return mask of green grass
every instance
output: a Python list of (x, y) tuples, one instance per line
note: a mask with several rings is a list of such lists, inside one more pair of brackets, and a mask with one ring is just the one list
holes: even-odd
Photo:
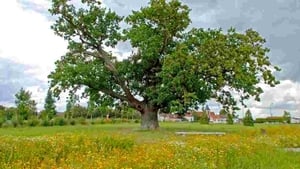
[[(48, 168), (42, 165), (57, 167), (68, 168), (100, 168), (101, 165), (105, 168), (118, 168), (122, 167), (135, 168), (169, 168), (202, 168), (212, 169), (216, 168), (243, 169), (284, 169), (288, 168), (295, 169), (300, 169), (300, 153), (283, 151), (283, 147), (300, 147), (300, 125), (266, 124), (259, 124), (252, 127), (248, 127), (241, 125), (212, 124), (208, 125), (201, 125), (197, 123), (189, 123), (185, 122), (179, 123), (164, 122), (160, 124), (160, 129), (152, 131), (141, 130), (139, 124), (130, 123), (106, 124), (65, 126), (35, 127), (0, 128), (0, 168)], [(174, 133), (177, 131), (204, 131), (225, 132), (226, 136), (179, 136)], [(103, 160), (109, 162), (104, 164)]]

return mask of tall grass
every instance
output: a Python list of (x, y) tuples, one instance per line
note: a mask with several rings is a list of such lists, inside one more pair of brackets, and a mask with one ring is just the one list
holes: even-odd
[[(261, 125), (254, 127), (247, 127), (236, 125), (203, 125), (188, 123), (163, 123), (158, 131), (145, 131), (139, 130), (139, 124), (118, 124), (75, 126), (60, 126), (52, 127), (16, 128), (0, 129), (0, 168), (101, 168), (196, 168), (219, 169), (273, 169), (300, 168), (300, 153), (284, 151), (283, 147), (300, 147), (300, 126), (296, 125)], [(179, 136), (174, 134), (175, 131), (221, 131), (226, 132), (226, 136), (208, 136), (204, 135), (184, 136)]]

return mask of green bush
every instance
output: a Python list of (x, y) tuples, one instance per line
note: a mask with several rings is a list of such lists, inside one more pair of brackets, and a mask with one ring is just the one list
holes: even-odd
[(101, 119), (99, 124), (105, 124), (105, 120), (103, 119)]
[(13, 125), (11, 120), (8, 120), (3, 123), (2, 124), (2, 128), (6, 128), (14, 126)]
[(86, 119), (82, 117), (78, 119), (79, 124), (83, 125), (87, 125), (88, 123)]
[(94, 118), (96, 119), (92, 119), (91, 122), (92, 125), (99, 124), (104, 124), (104, 119), (100, 118)]
[(49, 126), (53, 126), (53, 120), (49, 121), (51, 120), (46, 119), (42, 120), (41, 125), (41, 126), (45, 126), (45, 127)]
[(54, 125), (63, 126), (67, 124), (66, 120), (64, 118), (58, 117), (54, 119)]
[(0, 129), (5, 122), (5, 119), (0, 117)]
[(249, 109), (248, 109), (243, 120), (244, 127), (245, 126), (254, 126), (254, 119), (253, 121), (252, 115)]
[(267, 122), (267, 119), (265, 118), (256, 118), (255, 123), (263, 123)]
[(204, 112), (199, 118), (200, 125), (201, 124), (209, 124), (209, 120), (210, 120), (206, 112)]
[(269, 117), (265, 118), (267, 119), (267, 122), (272, 123), (284, 123), (285, 120), (284, 117), (279, 117), (273, 116), (275, 117)]
[(15, 119), (11, 119), (13, 120), (10, 122), (12, 122), (12, 126), (15, 127), (22, 126), (24, 123), (24, 121), (20, 119), (19, 120)]
[(260, 118), (256, 118), (255, 123), (284, 123), (286, 121), (284, 117), (272, 116), (274, 117)]
[(74, 119), (70, 119), (69, 122), (70, 125), (76, 125), (76, 121)]
[(27, 125), (31, 127), (33, 127), (39, 125), (40, 121), (37, 119), (31, 119), (27, 121)]
[(227, 115), (227, 119), (226, 120), (227, 124), (233, 125), (232, 124), (234, 123), (233, 119), (233, 115), (229, 113)]

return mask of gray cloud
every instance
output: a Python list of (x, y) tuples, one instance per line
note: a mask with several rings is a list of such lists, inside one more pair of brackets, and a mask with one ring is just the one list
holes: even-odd
[[(289, 79), (291, 80), (300, 82), (300, 77), (297, 72), (300, 72), (300, 56), (300, 48), (299, 44), (300, 34), (300, 1), (296, 0), (233, 0), (229, 1), (217, 0), (204, 0), (200, 1), (196, 0), (184, 0), (182, 1), (192, 9), (191, 13), (192, 25), (193, 27), (214, 28), (222, 28), (225, 30), (233, 26), (239, 31), (244, 31), (249, 28), (252, 28), (258, 31), (267, 41), (266, 45), (271, 49), (270, 58), (273, 64), (280, 66), (283, 70), (275, 75), (280, 79), (285, 80)], [(142, 6), (148, 5), (146, 0), (136, 1), (124, 0), (126, 1), (118, 0), (105, 0), (104, 3), (110, 8), (118, 12), (118, 14), (126, 16), (133, 10), (137, 10)]]
[[(282, 68), (282, 71), (275, 74), (280, 80), (289, 80), (300, 83), (300, 44), (300, 0), (232, 0), (228, 1), (220, 0), (181, 0), (191, 8), (190, 16), (192, 21), (191, 27), (212, 28), (221, 28), (225, 30), (231, 27), (235, 27), (238, 31), (242, 32), (247, 29), (251, 28), (259, 32), (267, 41), (266, 46), (272, 50), (269, 54), (272, 63)], [(264, 103), (268, 102), (274, 102), (272, 109), (272, 113), (275, 115), (282, 115), (283, 110), (291, 111), (293, 115), (300, 115), (295, 112), (297, 108), (299, 109), (298, 103), (295, 102), (295, 97), (287, 94), (282, 100), (275, 101), (276, 96), (274, 92), (266, 92), (262, 97)], [(143, 5), (147, 4), (147, 0), (139, 1), (106, 0), (103, 2), (110, 8), (122, 15), (128, 15), (133, 10), (137, 10)], [(249, 107), (260, 109), (260, 114), (264, 113), (268, 115), (270, 110), (269, 105), (254, 105)], [(128, 50), (126, 45), (121, 45), (120, 51), (128, 51)], [(210, 101), (208, 104), (214, 106)]]
[[(300, 56), (300, 48), (299, 44), (300, 34), (300, 2), (296, 0), (289, 0), (281, 1), (283, 0), (272, 1), (268, 0), (262, 1), (258, 0), (228, 1), (223, 1), (219, 0), (211, 4), (207, 3), (203, 3), (208, 10), (204, 11), (204, 15), (208, 15), (210, 10), (215, 12), (210, 12), (210, 22), (200, 22), (192, 23), (196, 26), (207, 24), (209, 25), (201, 27), (211, 27), (216, 28), (220, 27), (224, 29), (227, 29), (232, 26), (241, 31), (251, 28), (255, 29), (265, 37), (267, 41), (267, 47), (271, 48), (270, 58), (273, 63), (283, 68), (282, 72), (276, 74), (279, 79), (284, 80), (288, 79), (300, 82), (300, 77), (297, 72), (300, 72)], [(186, 3), (191, 5), (192, 10), (191, 14), (194, 18), (203, 8), (203, 6), (195, 5), (196, 2), (191, 3), (187, 0)]]
[[(213, 28), (222, 28), (225, 30), (233, 26), (239, 31), (244, 31), (249, 28), (252, 28), (258, 31), (267, 41), (267, 47), (271, 48), (270, 56), (272, 63), (281, 67), (283, 70), (275, 75), (281, 80), (291, 80), (300, 82), (300, 77), (297, 72), (300, 72), (300, 48), (299, 44), (300, 34), (300, 1), (296, 0), (233, 0), (229, 1), (217, 0), (182, 0), (186, 4), (192, 9), (191, 13), (192, 27)], [(122, 16), (127, 16), (133, 10), (139, 10), (142, 6), (146, 6), (149, 1), (145, 0), (103, 0), (104, 4)], [(18, 0), (24, 9), (32, 10), (42, 14), (53, 20), (45, 7), (27, 0)], [(128, 52), (131, 46), (127, 44), (122, 44), (118, 46), (120, 51), (121, 52)]]
[(30, 69), (30, 67), (25, 65), (14, 62), (7, 59), (1, 58), (0, 59), (0, 73), (1, 71), (0, 78), (0, 102), (8, 102), (13, 103), (15, 98), (14, 99), (14, 95), (20, 90), (21, 87), (27, 88), (26, 87), (38, 85), (44, 88), (47, 86), (42, 84), (44, 83), (40, 81), (25, 73), (25, 71)]

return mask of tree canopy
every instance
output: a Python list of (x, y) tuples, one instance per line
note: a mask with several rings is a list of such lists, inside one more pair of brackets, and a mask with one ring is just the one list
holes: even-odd
[[(167, 112), (174, 110), (181, 112), (204, 103), (209, 99), (216, 99), (226, 109), (236, 109), (236, 103), (244, 100), (254, 96), (257, 101), (263, 90), (257, 85), (261, 82), (274, 86), (279, 83), (272, 73), (280, 69), (271, 64), (268, 55), (269, 49), (263, 44), (267, 41), (256, 31), (249, 29), (243, 33), (237, 32), (233, 27), (226, 31), (219, 29), (190, 28), (189, 7), (178, 0), (150, 0), (149, 4), (138, 11), (133, 11), (129, 16), (123, 17), (110, 10), (103, 7), (98, 0), (82, 0), (82, 7), (76, 6), (67, 0), (52, 0), (51, 14), (57, 17), (56, 21), (51, 27), (57, 35), (68, 41), (68, 52), (56, 62), (56, 68), (49, 76), (53, 90), (56, 95), (66, 90), (75, 91), (83, 87), (87, 96), (92, 96), (95, 100), (112, 103), (116, 101), (127, 102), (129, 106), (141, 112), (143, 128), (158, 128), (157, 111), (161, 110)], [(110, 51), (120, 42), (130, 42), (132, 49), (132, 53), (128, 58), (120, 59)], [(233, 92), (240, 94), (238, 99), (233, 98)], [(124, 28), (120, 27), (121, 23), (127, 24)]]

